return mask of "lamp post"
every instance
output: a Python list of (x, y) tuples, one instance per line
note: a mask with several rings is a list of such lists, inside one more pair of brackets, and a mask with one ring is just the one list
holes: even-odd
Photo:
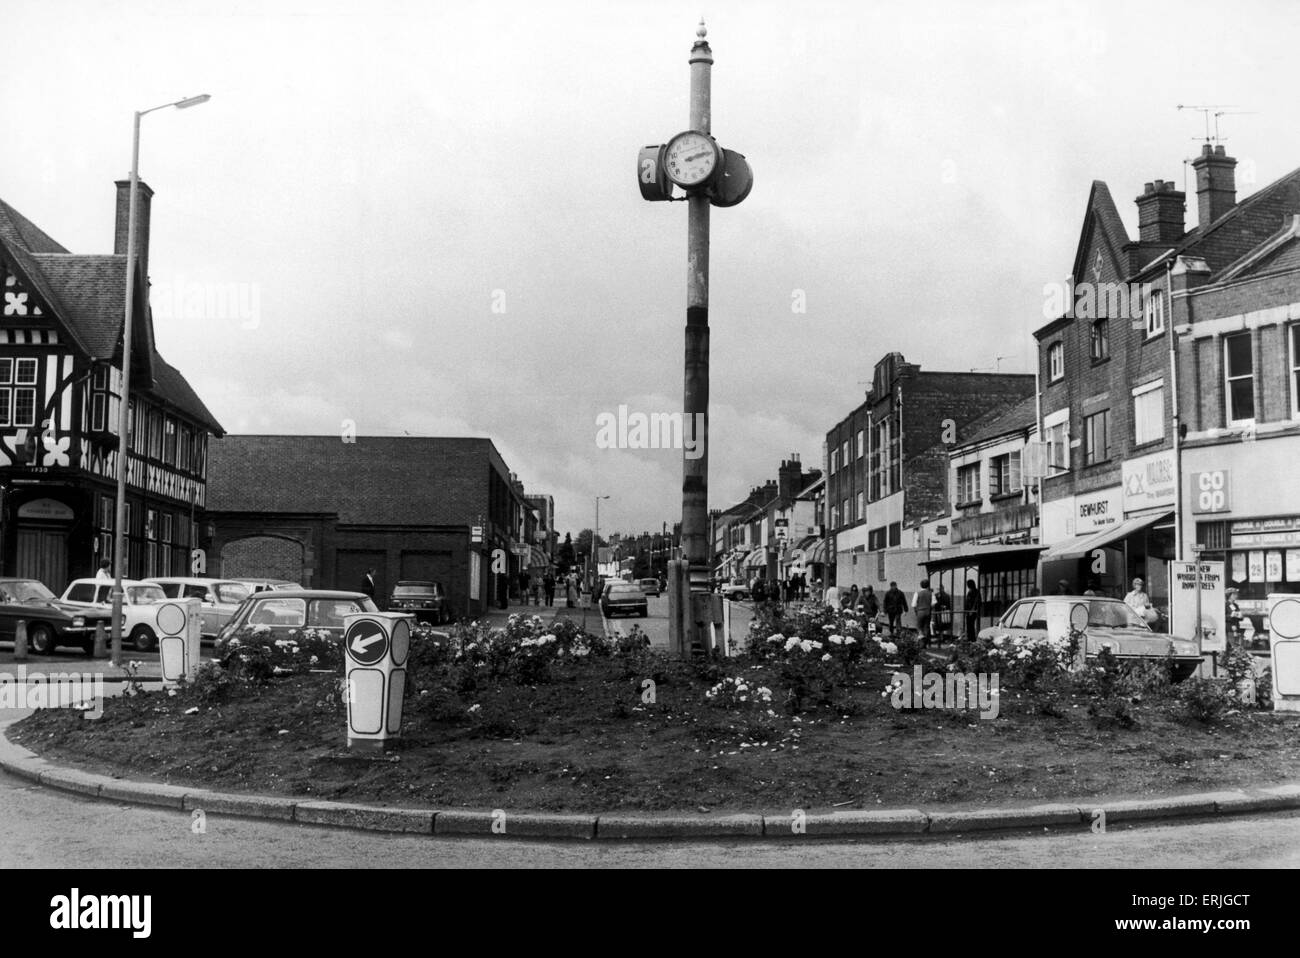
[(130, 175), (124, 317), (122, 340), (122, 384), (119, 404), (114, 553), (114, 585), (112, 593), (112, 631), (111, 664), (121, 667), (122, 655), (123, 607), (123, 579), (125, 575), (125, 495), (128, 466), (128, 439), (131, 371), (131, 355), (136, 249), (136, 222), (138, 199), (138, 177), (141, 118), (146, 114), (168, 108), (184, 109), (207, 102), (211, 95), (203, 94), (135, 112), (133, 126), (132, 166)]
[(607, 500), (611, 497), (608, 495), (595, 496), (595, 528), (593, 532), (591, 552), (591, 584), (594, 588), (595, 581), (599, 574), (598, 556), (599, 520), (599, 504), (601, 500)]

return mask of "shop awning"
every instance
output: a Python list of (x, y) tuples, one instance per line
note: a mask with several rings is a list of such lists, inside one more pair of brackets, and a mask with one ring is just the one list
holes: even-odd
[(937, 569), (964, 564), (970, 561), (991, 555), (1005, 555), (1009, 554), (1039, 552), (1047, 547), (1040, 544), (1029, 544), (1025, 543), (1013, 544), (998, 543), (984, 544), (967, 543), (956, 547), (957, 551), (946, 551), (945, 555), (924, 560), (918, 563), (929, 569)]
[(1104, 530), (1056, 543), (1041, 554), (1040, 561), (1045, 562), (1082, 558), (1095, 549), (1101, 548), (1172, 517), (1172, 512), (1129, 518)]
[(744, 563), (744, 568), (761, 568), (766, 566), (767, 561), (766, 550), (762, 546), (751, 551), (746, 557)]
[(823, 538), (817, 540), (805, 549), (805, 564), (825, 564), (827, 561), (827, 540)]

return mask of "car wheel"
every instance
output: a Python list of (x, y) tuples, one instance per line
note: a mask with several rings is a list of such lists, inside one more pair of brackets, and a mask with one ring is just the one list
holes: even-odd
[(30, 650), (35, 654), (42, 655), (49, 655), (53, 653), (55, 648), (55, 638), (53, 630), (47, 623), (36, 623), (28, 626), (28, 642)]
[(149, 652), (153, 650), (156, 644), (156, 637), (152, 629), (145, 625), (141, 625), (136, 627), (131, 633), (131, 637), (135, 650), (139, 652)]

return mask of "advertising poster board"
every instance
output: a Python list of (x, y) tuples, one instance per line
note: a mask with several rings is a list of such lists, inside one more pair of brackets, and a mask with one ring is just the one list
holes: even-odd
[[(1203, 634), (1202, 652), (1221, 652), (1226, 650), (1225, 614), (1226, 610), (1226, 588), (1224, 563), (1220, 561), (1202, 561), (1201, 566), (1201, 619)], [(1171, 633), (1181, 638), (1194, 639), (1197, 607), (1195, 562), (1176, 561), (1170, 563), (1170, 589), (1172, 616)]]

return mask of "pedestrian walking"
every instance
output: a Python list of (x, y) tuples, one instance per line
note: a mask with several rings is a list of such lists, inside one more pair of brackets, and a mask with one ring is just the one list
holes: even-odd
[(554, 575), (548, 570), (543, 579), (543, 587), (546, 605), (550, 607), (554, 605), (556, 582)]
[(1242, 613), (1238, 600), (1239, 590), (1235, 588), (1229, 588), (1226, 593), (1226, 610), (1225, 619), (1227, 623), (1227, 633), (1235, 646), (1241, 644), (1242, 634)]
[(941, 581), (933, 599), (932, 623), (938, 640), (937, 644), (942, 645), (945, 638), (951, 636), (952, 612), (952, 604), (950, 595), (946, 592)]
[(373, 567), (368, 569), (362, 579), (361, 590), (364, 594), (373, 600), (376, 592), (376, 585), (374, 576), (376, 571)]
[(964, 636), (967, 641), (973, 640), (979, 630), (979, 621), (981, 613), (982, 600), (981, 595), (974, 579), (967, 579), (966, 584), (966, 591), (964, 601)]
[(930, 588), (928, 579), (923, 579), (913, 601), (913, 607), (916, 618), (918, 632), (924, 647), (929, 648), (931, 641), (931, 620), (933, 604), (933, 594)]
[(577, 576), (572, 572), (567, 575), (565, 584), (566, 608), (576, 608), (579, 596), (579, 588)]
[(880, 603), (879, 598), (874, 592), (873, 586), (867, 585), (864, 590), (861, 597), (861, 604), (864, 616), (867, 622), (870, 623), (875, 621), (880, 612)]
[(95, 577), (96, 581), (113, 581), (114, 577), (111, 571), (111, 562), (108, 558), (100, 561)]
[(856, 583), (851, 585), (847, 593), (842, 597), (841, 604), (842, 611), (856, 613), (859, 601), (859, 589)]
[(883, 605), (884, 611), (887, 617), (891, 634), (897, 636), (901, 628), (901, 619), (908, 609), (907, 601), (904, 594), (898, 587), (896, 581), (890, 581), (890, 587), (885, 594)]

